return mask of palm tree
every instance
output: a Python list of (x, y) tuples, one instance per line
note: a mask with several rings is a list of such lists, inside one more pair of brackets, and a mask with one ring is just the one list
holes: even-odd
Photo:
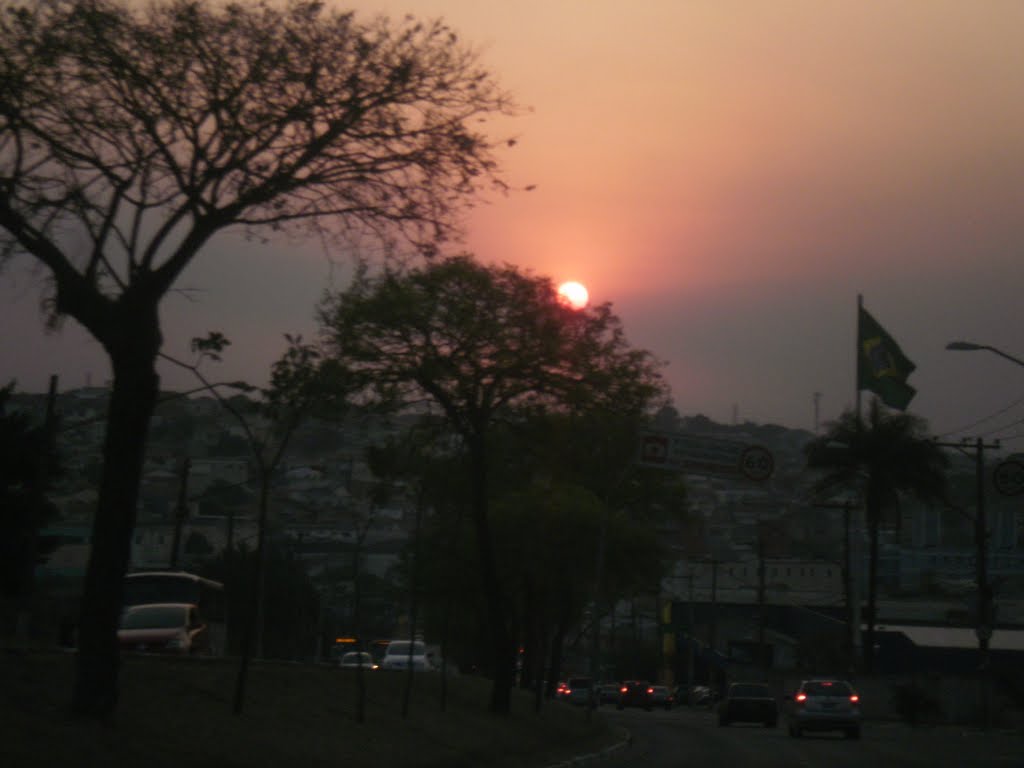
[(885, 410), (877, 398), (872, 398), (866, 420), (851, 410), (844, 411), (839, 419), (826, 425), (826, 432), (805, 447), (808, 468), (825, 470), (815, 487), (819, 494), (842, 488), (858, 490), (862, 495), (869, 535), (869, 566), (867, 630), (864, 640), (864, 662), (866, 671), (872, 671), (874, 659), (874, 639), (876, 619), (879, 530), (884, 509), (898, 503), (901, 494), (909, 493), (926, 503), (942, 502), (946, 497), (946, 471), (948, 458), (927, 431), (927, 422), (912, 414)]

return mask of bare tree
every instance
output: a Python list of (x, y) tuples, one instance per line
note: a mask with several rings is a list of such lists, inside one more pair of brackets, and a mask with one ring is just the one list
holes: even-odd
[(163, 341), (158, 306), (185, 269), (218, 233), (235, 226), (251, 232), (287, 229), (352, 237), (400, 234), (429, 252), (453, 232), (455, 212), (487, 184), (500, 184), (492, 141), (479, 131), (479, 119), (514, 111), (508, 97), (479, 65), (478, 56), (441, 23), (358, 21), (352, 13), (327, 12), (319, 2), (213, 4), (204, 0), (159, 0), (140, 9), (122, 0), (41, 0), (32, 4), (0, 0), (0, 257), (26, 255), (48, 271), (50, 322), (71, 316), (101, 343), (111, 360), (113, 380), (92, 551), (86, 575), (73, 707), (79, 714), (105, 719), (116, 709), (118, 663), (116, 633), (147, 432), (158, 389), (155, 363)]

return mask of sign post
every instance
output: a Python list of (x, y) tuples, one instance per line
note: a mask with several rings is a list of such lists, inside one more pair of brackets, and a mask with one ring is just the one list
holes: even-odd
[(693, 434), (649, 430), (642, 432), (637, 462), (642, 466), (659, 468), (691, 474), (722, 475), (741, 477), (757, 482), (762, 482), (770, 478), (774, 470), (774, 458), (769, 450), (761, 446), (723, 439)]

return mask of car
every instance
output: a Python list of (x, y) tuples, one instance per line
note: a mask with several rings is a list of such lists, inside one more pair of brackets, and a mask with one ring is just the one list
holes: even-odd
[(210, 652), (208, 626), (202, 619), (197, 605), (189, 603), (151, 603), (131, 606), (125, 609), (121, 615), (117, 637), (120, 649), (124, 651), (180, 655), (194, 655)]
[(621, 710), (627, 707), (641, 707), (649, 711), (653, 704), (653, 687), (646, 681), (628, 680), (621, 684), (617, 701), (617, 708)]
[(600, 683), (597, 687), (597, 700), (600, 705), (612, 703), (616, 703), (618, 699), (620, 687), (620, 683)]
[(842, 731), (847, 738), (860, 739), (862, 721), (859, 695), (848, 681), (839, 679), (812, 679), (803, 681), (792, 696), (786, 696), (788, 733), (797, 738), (807, 731)]
[(592, 679), (588, 677), (571, 677), (566, 680), (566, 685), (560, 697), (569, 703), (579, 705), (589, 705), (595, 694), (594, 684)]
[(675, 701), (675, 696), (672, 690), (666, 686), (655, 685), (651, 687), (651, 701), (653, 706), (662, 707), (667, 710), (671, 709)]
[(733, 723), (749, 722), (762, 724), (766, 727), (777, 727), (779, 714), (778, 704), (766, 683), (735, 682), (730, 684), (723, 699), (718, 703), (718, 725), (727, 726)]
[(411, 665), (413, 669), (422, 670), (432, 669), (433, 665), (428, 657), (425, 643), (421, 640), (410, 641), (406, 640), (391, 640), (388, 645), (379, 667), (385, 670), (408, 669)]
[(361, 667), (367, 670), (375, 670), (379, 668), (379, 665), (375, 663), (372, 656), (369, 652), (359, 651), (349, 651), (342, 655), (340, 662), (340, 667), (344, 669), (356, 669)]
[(687, 693), (684, 686), (680, 686), (677, 690), (677, 700), (684, 700), (688, 697), (691, 706), (700, 707), (713, 707), (717, 700), (716, 692), (709, 686), (695, 686)]

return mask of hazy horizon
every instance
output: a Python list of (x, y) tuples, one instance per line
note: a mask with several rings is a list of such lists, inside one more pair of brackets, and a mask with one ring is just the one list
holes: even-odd
[[(645, 2), (526, 0), (514, 4), (468, 0), (371, 0), (349, 6), (360, 12), (445, 18), (464, 40), (480, 49), (483, 62), (529, 111), (493, 125), (492, 137), (515, 137), (516, 146), (500, 153), (508, 180), (517, 191), (482, 202), (467, 216), (465, 249), (487, 262), (508, 262), (554, 279), (584, 282), (595, 302), (611, 301), (632, 343), (669, 362), (666, 374), (680, 413), (813, 430), (815, 421), (828, 422), (853, 404), (857, 296), (918, 366), (909, 381), (919, 392), (910, 406), (941, 436), (1000, 438), (1012, 450), (1024, 450), (1024, 368), (988, 352), (946, 352), (946, 343), (963, 338), (1024, 358), (1024, 97), (1024, 3), (1008, 0), (971, 4), (948, 0), (855, 4), (837, 0)], [(309, 243), (260, 245), (225, 236), (200, 255), (162, 306), (166, 353), (184, 358), (190, 338), (217, 329), (234, 342), (212, 377), (263, 382), (287, 332), (315, 336), (314, 305), (329, 283), (342, 284), (347, 256)], [(59, 336), (45, 334), (39, 309), (42, 281), (22, 260), (0, 272), (5, 339), (0, 349), (0, 376), (24, 391), (44, 391), (51, 373), (59, 374), (62, 389), (105, 382), (110, 372), (101, 348), (70, 320)], [(185, 389), (193, 380), (161, 364), (164, 387)]]

